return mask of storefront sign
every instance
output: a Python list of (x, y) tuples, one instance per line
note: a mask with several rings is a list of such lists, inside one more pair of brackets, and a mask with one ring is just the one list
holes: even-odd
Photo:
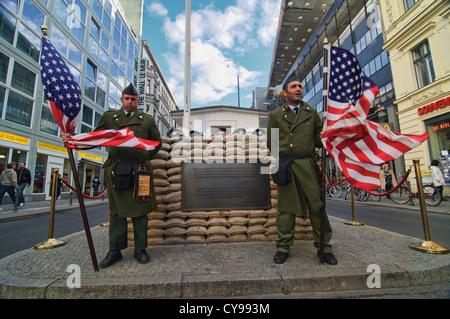
[(38, 141), (37, 147), (49, 150), (59, 152), (68, 154), (67, 153), (67, 148), (54, 145)]
[(433, 125), (432, 128), (433, 131), (437, 131), (443, 129), (450, 128), (450, 122), (444, 122), (446, 123), (436, 124), (438, 125)]
[(147, 82), (146, 75), (147, 63), (147, 59), (145, 58), (141, 58), (140, 62), (139, 81), (138, 89), (139, 99), (139, 109), (141, 109), (142, 110), (145, 106), (145, 87)]
[(102, 161), (102, 157), (100, 156), (98, 156), (82, 152), (80, 152), (77, 154), (81, 157), (88, 159), (99, 161), (101, 162)]
[(448, 97), (429, 104), (425, 106), (418, 108), (418, 115), (420, 116), (440, 109), (450, 105), (450, 96)]
[(0, 139), (5, 140), (12, 142), (28, 145), (29, 143), (29, 138), (27, 138), (4, 132), (1, 132), (0, 130)]

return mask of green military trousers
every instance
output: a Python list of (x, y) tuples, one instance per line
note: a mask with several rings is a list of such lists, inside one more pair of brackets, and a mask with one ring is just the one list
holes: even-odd
[[(277, 225), (278, 235), (276, 242), (277, 251), (288, 253), (290, 252), (290, 249), (294, 242), (295, 226), (295, 220), (296, 214), (287, 212), (278, 211), (276, 221)], [(314, 246), (319, 250), (320, 236), (320, 211), (314, 212), (315, 211), (310, 211), (309, 215), (313, 231)], [(328, 253), (332, 253), (332, 246), (329, 244), (331, 239), (332, 233), (332, 229), (327, 215), (325, 213), (324, 220), (324, 252)]]
[[(127, 248), (128, 244), (127, 235), (127, 217), (120, 217), (116, 214), (110, 216), (109, 237), (109, 251), (119, 251), (123, 249)], [(147, 246), (147, 230), (148, 218), (146, 214), (142, 216), (132, 218), (134, 233), (135, 250), (144, 250)]]

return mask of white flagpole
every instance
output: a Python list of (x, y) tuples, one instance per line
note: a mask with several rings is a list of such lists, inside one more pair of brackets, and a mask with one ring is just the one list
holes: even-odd
[(191, 0), (186, 0), (186, 9), (185, 32), (185, 59), (184, 96), (184, 106), (183, 127), (184, 131), (189, 135), (190, 129), (190, 75), (191, 50)]
[[(319, 259), (319, 261), (322, 266), (323, 262), (324, 242), (324, 220), (326, 212), (326, 173), (326, 149), (324, 144), (322, 150), (322, 165), (321, 169), (322, 191), (321, 197), (323, 202), (323, 205), (321, 209), (320, 228)], [(328, 96), (328, 92), (329, 60), (329, 55), (330, 45), (327, 38), (325, 38), (324, 41), (323, 55), (324, 59), (323, 76), (323, 123), (322, 134), (326, 129)]]

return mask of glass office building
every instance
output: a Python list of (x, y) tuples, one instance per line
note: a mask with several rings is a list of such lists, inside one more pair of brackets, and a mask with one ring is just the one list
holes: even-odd
[[(83, 96), (82, 112), (75, 133), (90, 132), (98, 123), (104, 111), (120, 108), (121, 91), (129, 83), (133, 83), (137, 88), (139, 63), (141, 48), (140, 36), (134, 33), (119, 0), (7, 0), (0, 3), (0, 172), (11, 162), (23, 163), (32, 173), (32, 187), (26, 189), (25, 193), (27, 200), (36, 200), (49, 199), (51, 170), (56, 167), (65, 180), (72, 184), (72, 174), (67, 152), (59, 136), (60, 131), (51, 113), (49, 105), (44, 96), (41, 82), (39, 62), (42, 36), (41, 25), (48, 26), (48, 38), (63, 57), (80, 85)], [(107, 157), (107, 151), (104, 147), (76, 153), (75, 158), (78, 164), (78, 174), (85, 194), (93, 194), (89, 183), (93, 177), (101, 174), (101, 166)], [(69, 187), (64, 187), (62, 192), (69, 191)]]

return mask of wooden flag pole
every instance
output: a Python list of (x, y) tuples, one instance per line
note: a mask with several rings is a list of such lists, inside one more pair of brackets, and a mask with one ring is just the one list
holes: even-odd
[[(322, 155), (321, 172), (322, 192), (321, 197), (323, 204), (321, 209), (320, 224), (320, 232), (319, 255), (319, 261), (320, 265), (323, 265), (324, 241), (324, 223), (326, 211), (326, 153), (326, 149), (324, 144), (322, 147)], [(328, 76), (329, 68), (328, 63), (329, 45), (328, 40), (327, 38), (324, 39), (323, 58), (324, 56), (323, 76), (323, 103), (322, 134), (326, 129), (327, 108), (328, 86)]]
[(67, 148), (73, 174), (74, 180), (76, 187), (76, 191), (78, 198), (84, 226), (87, 239), (89, 248), (94, 269), (94, 271), (99, 271), (99, 268), (94, 247), (91, 234), (88, 220), (85, 207), (83, 198), (80, 187), (79, 180), (73, 154), (73, 150), (71, 148)]
[[(86, 234), (90, 251), (92, 261), (95, 271), (99, 271), (99, 269), (93, 244), (92, 237), (91, 235), (88, 221), (85, 207), (82, 195), (77, 172), (77, 168), (75, 164), (73, 153), (72, 149), (67, 147), (68, 153), (73, 174), (74, 180), (76, 187), (76, 192), (78, 196), (79, 203), (83, 221)], [(41, 29), (43, 38), (47, 36), (47, 26), (41, 26)], [(65, 133), (65, 131), (60, 125), (61, 130)]]

